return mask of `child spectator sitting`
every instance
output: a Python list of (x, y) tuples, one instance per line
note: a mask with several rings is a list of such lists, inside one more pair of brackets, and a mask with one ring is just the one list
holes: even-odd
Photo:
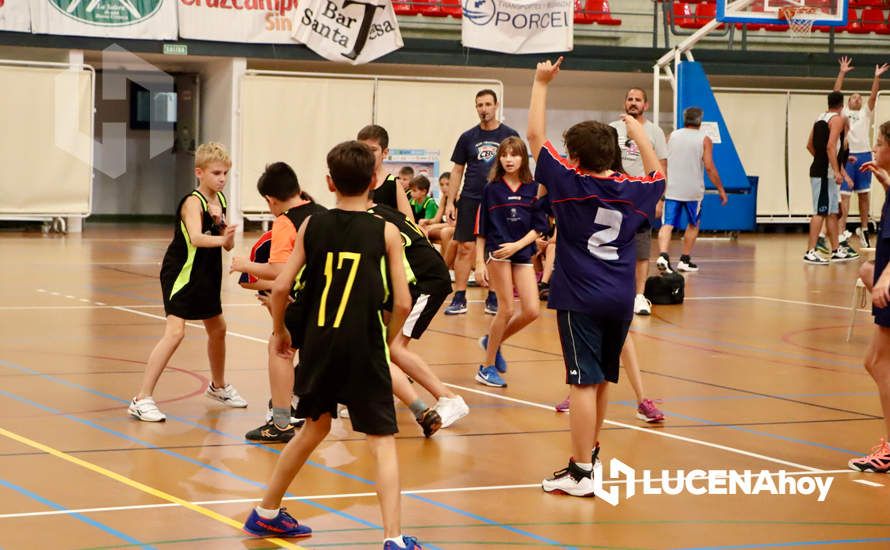
[(430, 186), (430, 181), (423, 174), (412, 178), (410, 185), (410, 190), (411, 198), (409, 202), (413, 212), (415, 224), (424, 219), (434, 219), (438, 209), (435, 200), (429, 196)]

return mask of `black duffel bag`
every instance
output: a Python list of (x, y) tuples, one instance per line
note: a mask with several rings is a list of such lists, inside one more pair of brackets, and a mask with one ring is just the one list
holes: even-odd
[(646, 281), (644, 292), (645, 297), (654, 305), (664, 305), (679, 304), (683, 303), (685, 294), (685, 281), (683, 276), (676, 272), (672, 272), (649, 277)]

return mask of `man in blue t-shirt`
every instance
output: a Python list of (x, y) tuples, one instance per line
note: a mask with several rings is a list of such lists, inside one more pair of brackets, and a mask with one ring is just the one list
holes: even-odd
[[(454, 288), (455, 292), (451, 304), (444, 310), (447, 315), (467, 313), (466, 289), (470, 270), (475, 260), (475, 220), (484, 187), (486, 183), (500, 144), (507, 137), (519, 135), (515, 130), (500, 122), (497, 117), (498, 105), (496, 91), (484, 89), (476, 94), (475, 103), (480, 124), (463, 133), (458, 140), (451, 158), (453, 165), (449, 187), (449, 199), (445, 212), (449, 220), (455, 219), (455, 229), (453, 240), (459, 245), (454, 263), (455, 280)], [(497, 301), (493, 292), (489, 292), (485, 306), (485, 313), (493, 314), (497, 313)], [(455, 200), (458, 196), (462, 176), (464, 181), (455, 210)]]
[(620, 153), (611, 128), (599, 122), (587, 121), (575, 124), (564, 135), (568, 159), (562, 158), (546, 137), (546, 97), (548, 85), (560, 70), (562, 57), (554, 65), (549, 61), (538, 64), (532, 89), (527, 139), (536, 164), (535, 180), (546, 188), (555, 218), (558, 235), (555, 264), (548, 306), (557, 310), (558, 327), (566, 366), (566, 383), (570, 385), (572, 454), (567, 467), (541, 483), (546, 492), (593, 497), (593, 476), (599, 450), (597, 437), (604, 418), (608, 383), (618, 381), (619, 357), (632, 319), (635, 290), (635, 233), (654, 213), (656, 203), (664, 192), (665, 183), (657, 156), (641, 124), (632, 116), (623, 116), (628, 136), (638, 144), (647, 177), (631, 177), (609, 169)]

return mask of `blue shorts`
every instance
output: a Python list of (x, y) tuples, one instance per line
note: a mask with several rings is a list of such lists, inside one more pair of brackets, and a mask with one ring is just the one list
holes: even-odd
[(839, 213), (839, 187), (836, 183), (833, 176), (830, 172), (826, 177), (811, 177), (811, 183), (813, 199), (813, 206), (814, 214), (820, 216), (825, 216)]
[(670, 199), (665, 199), (662, 221), (662, 225), (669, 225), (683, 230), (688, 223), (696, 227), (700, 225), (702, 210), (702, 201), (681, 201)]
[(854, 158), (856, 162), (848, 162), (845, 166), (846, 172), (853, 184), (852, 190), (846, 180), (841, 184), (840, 194), (863, 193), (867, 193), (870, 191), (872, 175), (870, 171), (860, 171), (861, 166), (866, 162), (871, 161), (873, 157), (872, 152), (864, 152), (862, 153), (851, 153), (850, 156)]
[(617, 383), (619, 375), (619, 358), (632, 321), (603, 319), (572, 311), (557, 310), (557, 322), (566, 369), (566, 383), (572, 385), (584, 385), (599, 384), (605, 381)]

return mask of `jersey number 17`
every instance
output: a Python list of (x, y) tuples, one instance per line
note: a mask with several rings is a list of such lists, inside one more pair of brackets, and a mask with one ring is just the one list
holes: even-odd
[[(355, 281), (356, 275), (361, 258), (361, 254), (352, 252), (338, 252), (337, 270), (344, 268), (344, 261), (350, 261), (349, 272), (344, 290), (342, 292), (333, 325), (333, 328), (339, 328), (344, 313)], [(334, 274), (334, 270), (333, 266), (335, 253), (327, 252), (324, 273), (326, 280), (319, 307), (317, 323), (319, 327), (324, 327), (326, 318), (326, 308), (328, 297)]]

